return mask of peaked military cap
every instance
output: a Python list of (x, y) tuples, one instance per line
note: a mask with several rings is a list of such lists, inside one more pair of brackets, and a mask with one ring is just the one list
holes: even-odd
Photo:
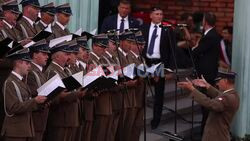
[(28, 5), (31, 5), (37, 8), (40, 8), (40, 4), (38, 0), (23, 0), (19, 3), (23, 5), (21, 6), (24, 7)]
[(69, 42), (65, 41), (63, 41), (63, 42), (58, 44), (51, 48), (50, 47), (50, 51), (52, 54), (60, 51), (70, 53), (72, 53), (72, 51), (69, 46)]
[(20, 13), (17, 1), (16, 0), (12, 0), (12, 1), (5, 2), (2, 6), (2, 10), (4, 11), (8, 11), (8, 10), (14, 13), (19, 14), (20, 14)]
[(65, 3), (65, 4), (60, 5), (56, 7), (57, 13), (62, 13), (68, 15), (72, 15), (72, 11), (69, 3)]
[(220, 71), (218, 71), (217, 78), (214, 80), (218, 81), (222, 79), (235, 79), (235, 78), (237, 74), (234, 72)]
[(98, 34), (100, 35), (93, 36), (93, 44), (97, 45), (104, 48), (108, 47), (109, 38), (108, 37), (106, 34)]
[(49, 49), (50, 51), (49, 45), (45, 39), (41, 40), (37, 42), (33, 45), (30, 47), (29, 48), (31, 52), (39, 52), (50, 53)]
[(81, 47), (87, 50), (91, 50), (88, 48), (87, 40), (88, 42), (87, 37), (88, 36), (84, 36), (76, 38), (77, 42), (77, 43), (79, 46), (80, 47)]
[(56, 7), (55, 7), (53, 2), (50, 3), (41, 7), (41, 12), (47, 13), (53, 15), (57, 14), (56, 13)]
[(122, 40), (134, 40), (135, 38), (135, 36), (133, 32), (129, 31), (124, 31), (126, 32), (122, 32), (119, 36), (119, 39)]
[(7, 58), (11, 59), (12, 60), (18, 60), (31, 61), (30, 52), (28, 48), (24, 48), (22, 49), (17, 51), (13, 53), (8, 55)]
[(76, 39), (73, 40), (69, 42), (69, 47), (73, 53), (78, 53), (79, 52), (79, 48), (81, 47), (79, 47)]

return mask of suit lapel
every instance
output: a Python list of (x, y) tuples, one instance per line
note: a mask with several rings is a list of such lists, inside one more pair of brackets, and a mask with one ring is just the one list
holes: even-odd
[[(29, 24), (27, 20), (23, 18), (23, 21), (25, 25), (25, 27), (29, 28), (27, 29), (26, 29), (28, 34), (29, 33), (31, 32), (30, 31), (31, 31), (35, 36), (36, 33), (35, 28), (34, 28)], [(28, 29), (29, 30), (30, 30), (29, 32)], [(34, 24), (34, 26), (35, 26), (35, 25)]]

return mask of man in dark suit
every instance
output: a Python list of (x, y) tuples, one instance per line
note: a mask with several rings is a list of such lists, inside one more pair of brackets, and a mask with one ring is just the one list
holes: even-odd
[[(215, 26), (216, 20), (216, 16), (212, 13), (205, 13), (204, 15), (203, 22), (204, 32), (203, 36), (198, 43), (192, 50), (193, 55), (195, 60), (195, 65), (197, 73), (199, 76), (203, 75), (206, 80), (209, 84), (214, 85), (216, 81), (214, 81), (216, 77), (218, 72), (219, 52), (220, 43), (221, 39), (220, 35), (216, 32)], [(202, 112), (203, 114), (202, 125), (202, 129), (204, 128), (208, 114), (208, 110), (207, 110), (203, 108)]]
[[(170, 44), (169, 40), (168, 33), (172, 34), (170, 29), (168, 29), (160, 28), (161, 23), (163, 18), (163, 11), (158, 7), (154, 7), (151, 12), (150, 15), (151, 21), (152, 19), (151, 24), (143, 26), (142, 29), (143, 35), (145, 39), (146, 43), (146, 45), (143, 51), (143, 55), (145, 58), (147, 65), (150, 66), (154, 64), (162, 63), (166, 66), (164, 67), (169, 67), (170, 65), (170, 59), (171, 55)], [(155, 89), (154, 106), (153, 119), (151, 122), (151, 128), (154, 129), (158, 127), (161, 117), (163, 104), (164, 94), (165, 81), (164, 77), (160, 76), (155, 79), (155, 84), (154, 82)]]
[(129, 15), (131, 11), (131, 3), (127, 0), (121, 0), (118, 6), (118, 14), (110, 16), (104, 19), (104, 21), (101, 28), (101, 33), (102, 33), (106, 32), (110, 30), (117, 29), (121, 32), (120, 33), (124, 31), (125, 29), (134, 28), (138, 28), (139, 26), (139, 22), (135, 19)]

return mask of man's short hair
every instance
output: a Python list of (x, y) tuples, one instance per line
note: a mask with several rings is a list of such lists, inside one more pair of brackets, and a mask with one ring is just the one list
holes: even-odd
[(131, 5), (131, 1), (129, 0), (120, 0), (119, 5), (122, 4)]
[(216, 16), (211, 12), (207, 12), (209, 13), (204, 13), (204, 18), (207, 23), (211, 26), (215, 26), (216, 20)]

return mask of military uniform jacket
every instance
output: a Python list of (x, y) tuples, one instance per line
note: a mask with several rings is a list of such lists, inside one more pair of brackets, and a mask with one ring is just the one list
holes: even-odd
[[(135, 105), (136, 101), (135, 96), (136, 87), (127, 87), (126, 88), (122, 90), (122, 91), (124, 95), (124, 108), (130, 108), (135, 107), (136, 103)], [(120, 57), (120, 64), (122, 69), (128, 65), (134, 63), (132, 57), (130, 53), (125, 54), (121, 52), (123, 51), (120, 50), (118, 51), (119, 55), (118, 57)], [(127, 90), (125, 89), (127, 88)]]
[(38, 33), (46, 28), (40, 21), (38, 22), (37, 22), (35, 27), (37, 32), (38, 32)]
[[(31, 65), (31, 70), (27, 76), (27, 82), (26, 82), (29, 87), (31, 91), (32, 97), (36, 97), (38, 93), (37, 94), (37, 89), (43, 85), (47, 80), (45, 73), (40, 71), (32, 62)], [(44, 108), (33, 112), (32, 114), (34, 123), (35, 131), (37, 131), (41, 132), (45, 131), (47, 123), (48, 114), (49, 110), (48, 108)]]
[[(143, 106), (144, 101), (145, 87), (146, 87), (143, 77), (139, 77), (138, 80), (137, 86), (135, 90), (135, 96), (134, 94), (135, 98), (134, 96), (135, 101), (134, 102), (134, 106), (138, 108), (142, 108)], [(131, 57), (133, 63), (134, 62), (137, 66), (140, 65), (142, 63), (140, 59), (140, 56), (135, 53), (131, 51), (129, 53)]]
[[(52, 101), (52, 105), (50, 108), (49, 117), (48, 122), (50, 126), (59, 127), (75, 127), (79, 126), (79, 119), (78, 110), (78, 97), (76, 93), (75, 92), (71, 92), (70, 94), (62, 99), (58, 98), (56, 98)], [(46, 75), (50, 78), (57, 74), (62, 78), (65, 78), (69, 76), (66, 72), (59, 67), (59, 66), (52, 62), (48, 67), (46, 71)]]
[[(98, 115), (112, 115), (112, 108), (111, 95), (112, 95), (109, 91), (105, 91), (98, 95), (98, 96), (95, 100), (95, 114)], [(98, 57), (92, 54), (94, 53), (90, 53), (90, 59), (94, 65), (98, 66), (99, 65), (106, 65), (108, 64), (103, 57), (97, 58)]]
[(49, 38), (48, 36), (48, 40), (54, 39), (57, 38), (71, 34), (69, 30), (67, 28), (63, 29), (56, 23), (52, 26), (52, 33), (53, 33)]
[(202, 141), (230, 141), (230, 136), (229, 132), (230, 128), (230, 125), (236, 112), (237, 112), (239, 105), (239, 97), (235, 90), (230, 90), (224, 93), (219, 92), (218, 90), (212, 87), (210, 87), (207, 92), (207, 94), (213, 98), (213, 99), (208, 98), (206, 95), (202, 94), (197, 90), (194, 90), (191, 94), (196, 102), (209, 109), (210, 109), (210, 111), (205, 127), (202, 139)]
[[(5, 104), (6, 114), (3, 125), (1, 133), (1, 135), (9, 137), (34, 137), (34, 131), (32, 115), (32, 111), (37, 110), (38, 106), (34, 99), (31, 99), (31, 94), (29, 89), (27, 85), (13, 74), (11, 73), (5, 82), (4, 88), (3, 89)], [(16, 87), (19, 89), (20, 93), (19, 92), (20, 95), (18, 97), (18, 93)]]
[(6, 38), (8, 37), (17, 42), (18, 41), (20, 41), (22, 39), (21, 34), (15, 27), (10, 28), (7, 24), (3, 22), (3, 25), (4, 23), (2, 30), (1, 28), (1, 32), (5, 39)]
[(22, 35), (22, 39), (31, 38), (33, 37), (38, 33), (35, 26), (37, 25), (35, 24), (33, 24), (33, 26), (23, 17), (18, 21), (17, 26), (16, 26), (20, 33), (21, 31)]

